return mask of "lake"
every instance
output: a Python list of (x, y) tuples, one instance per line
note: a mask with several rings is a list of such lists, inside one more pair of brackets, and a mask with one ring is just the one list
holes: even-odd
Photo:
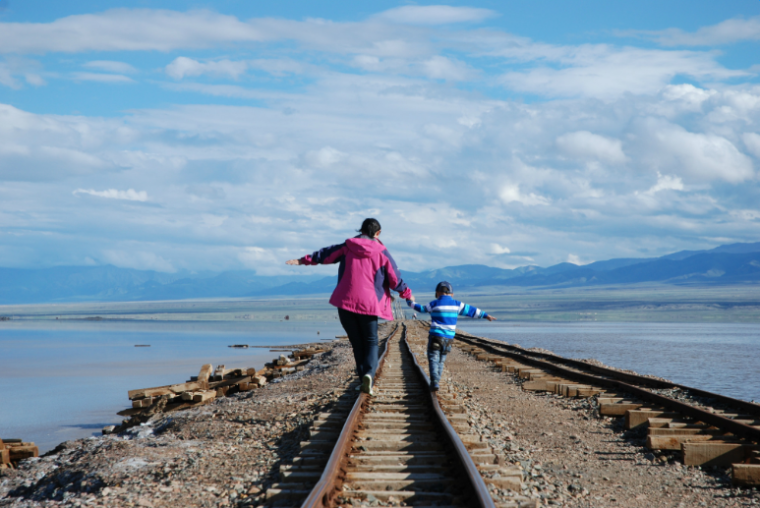
[[(269, 345), (286, 345), (317, 341), (343, 334), (342, 329), (331, 312), (325, 320), (287, 322), (263, 321), (0, 321), (0, 438), (19, 438), (36, 442), (43, 452), (66, 440), (99, 434), (103, 426), (122, 421), (116, 412), (130, 407), (127, 390), (183, 382), (197, 374), (202, 364), (261, 368), (264, 363), (279, 355), (264, 349), (229, 349), (230, 344)], [(570, 358), (594, 358), (608, 365), (663, 377), (676, 382), (747, 400), (760, 400), (760, 326), (751, 324), (595, 323), (508, 323), (461, 320), (460, 329), (471, 333), (527, 347), (540, 347)], [(133, 347), (137, 344), (148, 344), (152, 347)]]
[[(242, 367), (262, 368), (264, 364), (280, 354), (257, 348), (241, 349), (227, 348), (233, 344), (264, 345), (285, 345), (313, 342), (344, 333), (338, 322), (198, 322), (62, 321), (0, 321), (0, 438), (18, 438), (36, 442), (42, 452), (53, 448), (62, 441), (99, 434), (103, 426), (122, 422), (117, 412), (132, 405), (127, 396), (127, 390), (185, 382), (198, 373), (202, 364), (225, 365), (229, 368)], [(152, 347), (135, 347), (136, 344), (147, 344)]]
[(610, 366), (662, 377), (678, 383), (749, 401), (760, 401), (760, 325), (721, 323), (710, 324), (670, 323), (603, 323), (593, 322), (571, 323), (507, 323), (461, 320), (458, 328), (473, 334), (499, 340), (527, 348), (538, 347), (547, 349), (561, 356), (578, 359), (596, 359)]

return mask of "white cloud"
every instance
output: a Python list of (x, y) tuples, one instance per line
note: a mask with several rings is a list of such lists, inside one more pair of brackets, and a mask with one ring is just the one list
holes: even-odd
[(200, 62), (187, 57), (179, 57), (166, 66), (166, 73), (170, 76), (176, 79), (182, 79), (187, 76), (199, 76), (205, 74), (228, 76), (234, 79), (236, 79), (247, 70), (249, 64), (245, 61), (231, 61), (226, 59), (217, 61)]
[(517, 202), (527, 206), (548, 205), (550, 201), (545, 197), (538, 195), (534, 193), (524, 194), (520, 191), (520, 185), (508, 184), (503, 186), (499, 192), (500, 199), (505, 203)]
[(490, 246), (489, 252), (493, 254), (501, 255), (502, 254), (507, 254), (511, 253), (511, 251), (508, 247), (504, 247), (496, 243), (492, 243)]
[(72, 74), (73, 79), (81, 81), (91, 81), (105, 83), (134, 83), (134, 80), (126, 76), (115, 74), (89, 73), (90, 72), (77, 72)]
[(461, 61), (445, 57), (439, 55), (435, 55), (421, 64), (425, 73), (428, 77), (435, 79), (441, 79), (459, 81), (470, 79), (474, 73), (472, 69)]
[(183, 13), (166, 10), (140, 9), (126, 9), (118, 8), (95, 14), (85, 14), (68, 16), (49, 23), (0, 23), (0, 53), (13, 54), (56, 52), (113, 51), (168, 51), (187, 48), (203, 48), (211, 45), (235, 42), (250, 42), (264, 40), (264, 35), (260, 30), (233, 17), (203, 10), (199, 10)]
[(751, 153), (757, 158), (760, 159), (760, 135), (752, 132), (748, 132), (743, 134), (742, 138), (747, 149)]
[(618, 34), (625, 36), (636, 36), (653, 40), (665, 46), (712, 46), (728, 44), (744, 41), (755, 41), (760, 40), (760, 17), (756, 16), (748, 19), (737, 18), (726, 20), (717, 24), (700, 28), (694, 32), (688, 32), (675, 28), (658, 31), (622, 31)]
[(91, 61), (83, 64), (84, 67), (104, 71), (115, 74), (132, 74), (137, 72), (137, 69), (128, 63), (117, 61), (107, 61), (100, 60), (96, 61)]
[[(513, 48), (500, 50), (495, 53), (510, 59), (535, 61), (538, 66), (522, 71), (507, 72), (500, 79), (504, 85), (517, 91), (554, 97), (572, 97), (585, 96), (609, 100), (627, 92), (637, 94), (653, 94), (661, 90), (677, 75), (688, 75), (700, 80), (717, 80), (749, 75), (744, 71), (729, 70), (714, 62), (714, 55), (699, 52), (654, 50), (628, 47), (620, 48), (607, 45), (592, 45), (556, 47), (536, 44), (528, 44)], [(557, 63), (560, 67), (539, 65), (542, 60)]]
[(139, 251), (130, 249), (120, 250), (109, 249), (102, 252), (102, 257), (104, 262), (123, 268), (128, 268), (144, 270), (155, 270), (161, 272), (175, 272), (176, 270), (173, 264), (165, 259), (160, 255), (153, 252)]
[(79, 189), (73, 191), (73, 195), (81, 194), (85, 194), (104, 198), (121, 200), (145, 202), (149, 199), (146, 191), (136, 191), (131, 188), (125, 191), (114, 189), (109, 189), (102, 191), (97, 191), (93, 189)]
[(584, 265), (589, 264), (594, 261), (581, 261), (580, 257), (578, 255), (572, 254), (568, 254), (566, 262), (580, 266)]
[(467, 22), (478, 22), (497, 15), (494, 11), (488, 9), (467, 7), (458, 7), (442, 5), (418, 6), (410, 6), (412, 5), (394, 8), (383, 12), (374, 16), (374, 19), (399, 23), (423, 25), (438, 25)]
[(680, 191), (684, 190), (684, 186), (681, 178), (673, 176), (667, 175), (663, 175), (658, 172), (657, 174), (658, 178), (656, 184), (651, 187), (647, 192), (649, 194), (654, 194), (661, 191), (666, 190), (676, 190)]
[(12, 57), (4, 59), (6, 61), (0, 61), (0, 84), (16, 90), (23, 88), (22, 80), (27, 83), (34, 86), (41, 86), (47, 84), (40, 74), (40, 65), (38, 62), (22, 58)]
[[(760, 89), (748, 77), (719, 65), (717, 53), (638, 48), (595, 44), (551, 45), (488, 28), (416, 26), (421, 11), (399, 11), (408, 18), (372, 17), (356, 23), (325, 20), (252, 19), (245, 21), (204, 11), (183, 12), (123, 10), (134, 31), (100, 29), (113, 21), (114, 11), (23, 26), (25, 41), (11, 41), (10, 51), (159, 50), (150, 61), (172, 80), (141, 79), (140, 91), (127, 114), (114, 109), (100, 116), (32, 113), (0, 104), (0, 223), (14, 225), (1, 231), (0, 264), (51, 264), (51, 260), (114, 260), (122, 266), (203, 269), (253, 268), (268, 273), (293, 273), (282, 261), (345, 239), (369, 216), (378, 217), (384, 227), (383, 239), (403, 270), (500, 260), (548, 266), (577, 253), (573, 260), (656, 255), (684, 248), (705, 248), (721, 237), (740, 242), (760, 237), (760, 224), (749, 212), (758, 190), (753, 163), (760, 150)], [(0, 67), (0, 80), (22, 88), (35, 79), (72, 79), (71, 67), (98, 76), (144, 77), (117, 60), (134, 61), (116, 53), (109, 61), (77, 56), (57, 59), (60, 72), (45, 71), (35, 62), (9, 58)], [(157, 85), (177, 103), (151, 107), (139, 101)], [(499, 89), (493, 74), (511, 69), (501, 83), (531, 97), (523, 102)], [(133, 199), (131, 206), (104, 206), (104, 199)], [(695, 84), (672, 84), (674, 76), (691, 76)], [(460, 10), (436, 23), (467, 19)], [(7, 24), (0, 24), (0, 42), (6, 37)], [(333, 274), (335, 267), (322, 267), (318, 273)], [(133, 206), (143, 197), (151, 206)], [(76, 28), (63, 40), (63, 28)]]
[(728, 139), (714, 134), (690, 132), (680, 126), (656, 120), (651, 120), (641, 124), (639, 136), (645, 141), (639, 149), (643, 150), (642, 157), (655, 168), (669, 171), (696, 181), (721, 180), (735, 184), (754, 178), (754, 169), (751, 159), (739, 151)]
[(622, 144), (620, 140), (607, 138), (587, 131), (576, 131), (559, 136), (556, 141), (558, 147), (561, 151), (569, 156), (584, 159), (592, 159), (613, 164), (620, 164), (625, 162), (627, 158), (622, 149)]
[(327, 146), (315, 151), (310, 151), (305, 154), (304, 158), (307, 164), (322, 169), (326, 169), (346, 159), (347, 155), (329, 146)]

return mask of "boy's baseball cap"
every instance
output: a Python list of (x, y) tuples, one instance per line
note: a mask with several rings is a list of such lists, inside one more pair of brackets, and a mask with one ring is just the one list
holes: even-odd
[(448, 282), (447, 281), (443, 281), (438, 283), (436, 287), (436, 292), (446, 293), (453, 294), (453, 289), (452, 285)]

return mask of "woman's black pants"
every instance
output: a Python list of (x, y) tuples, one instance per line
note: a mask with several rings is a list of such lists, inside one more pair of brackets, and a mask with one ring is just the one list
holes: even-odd
[(359, 314), (339, 308), (338, 310), (340, 322), (347, 334), (352, 347), (355, 359), (357, 373), (360, 378), (367, 374), (371, 376), (374, 381), (376, 371), (378, 363), (378, 317), (374, 316)]

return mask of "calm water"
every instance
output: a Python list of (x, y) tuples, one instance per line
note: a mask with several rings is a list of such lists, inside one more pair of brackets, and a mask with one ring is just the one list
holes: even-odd
[[(0, 438), (20, 438), (37, 443), (42, 453), (65, 440), (99, 434), (103, 426), (122, 421), (116, 412), (130, 407), (127, 390), (184, 382), (197, 373), (203, 363), (224, 364), (228, 367), (261, 367), (277, 355), (265, 349), (229, 349), (230, 344), (283, 345), (317, 341), (344, 333), (337, 322), (302, 323), (200, 322), (11, 322), (0, 322)], [(134, 344), (150, 344), (152, 347), (136, 348)]]
[(684, 324), (662, 323), (515, 323), (504, 324), (481, 322), (470, 322), (462, 320), (459, 328), (472, 334), (500, 340), (527, 348), (538, 347), (550, 350), (561, 356), (579, 359), (593, 358), (613, 367), (633, 370), (639, 373), (660, 376), (675, 382), (741, 399), (760, 401), (760, 324)]
[[(98, 434), (103, 426), (122, 421), (116, 412), (129, 406), (127, 390), (182, 382), (195, 375), (203, 363), (224, 364), (228, 367), (259, 367), (277, 355), (265, 349), (229, 349), (229, 344), (282, 345), (315, 341), (343, 333), (338, 322), (284, 323), (214, 322), (0, 322), (0, 437), (17, 437), (36, 442), (44, 452), (63, 441)], [(570, 358), (595, 358), (609, 365), (664, 377), (677, 382), (747, 400), (760, 400), (760, 329), (759, 325), (723, 324), (582, 323), (491, 323), (461, 320), (460, 328), (471, 333), (527, 347), (541, 347)], [(151, 348), (135, 348), (134, 344), (150, 344)]]

